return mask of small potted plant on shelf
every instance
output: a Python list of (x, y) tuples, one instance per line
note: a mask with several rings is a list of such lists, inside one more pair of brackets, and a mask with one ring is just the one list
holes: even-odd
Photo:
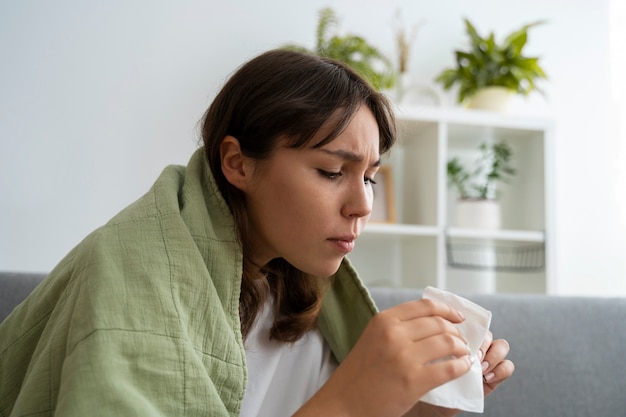
[(435, 81), (442, 84), (445, 90), (450, 90), (453, 86), (458, 85), (458, 102), (467, 104), (468, 108), (479, 108), (491, 110), (503, 110), (511, 94), (527, 95), (535, 90), (541, 92), (536, 83), (537, 80), (548, 78), (540, 65), (538, 57), (528, 57), (523, 54), (523, 49), (527, 41), (527, 33), (529, 29), (542, 23), (538, 22), (528, 24), (508, 35), (501, 44), (497, 44), (493, 31), (485, 39), (479, 35), (476, 29), (468, 19), (464, 19), (467, 33), (470, 41), (469, 50), (455, 50), (456, 66), (444, 70), (436, 77)]
[(456, 208), (456, 222), (458, 227), (489, 229), (500, 229), (500, 208), (498, 200), (499, 194), (497, 187), (498, 182), (506, 182), (515, 174), (515, 170), (511, 165), (513, 153), (511, 147), (505, 142), (501, 141), (493, 143), (482, 142), (479, 147), (480, 155), (475, 162), (473, 170), (467, 169), (457, 157), (451, 158), (447, 164), (448, 185), (456, 190), (458, 197)]
[(317, 36), (316, 47), (312, 50), (299, 45), (291, 44), (282, 47), (286, 49), (315, 54), (324, 57), (331, 58), (346, 64), (356, 71), (367, 80), (376, 90), (387, 90), (393, 88), (396, 82), (396, 73), (390, 60), (382, 53), (361, 36), (350, 34), (343, 36), (331, 32), (337, 29), (338, 21), (334, 11), (330, 8), (323, 8), (319, 14), (319, 20), (316, 32)]

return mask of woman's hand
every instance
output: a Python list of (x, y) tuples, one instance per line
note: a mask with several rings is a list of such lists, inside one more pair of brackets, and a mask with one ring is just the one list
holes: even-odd
[[(479, 351), (483, 374), (483, 386), (485, 397), (492, 393), (499, 385), (513, 374), (514, 370), (514, 364), (509, 360), (505, 359), (510, 350), (508, 342), (504, 339), (494, 340), (491, 332), (489, 332), (483, 342)], [(456, 415), (461, 412), (458, 410), (440, 407), (425, 403), (419, 402), (410, 413), (406, 414), (406, 417), (412, 416), (429, 417), (451, 417)]]
[[(373, 416), (401, 416), (411, 409), (422, 396), (433, 388), (467, 373), (471, 366), (468, 346), (454, 324), (465, 320), (461, 314), (447, 305), (436, 301), (422, 299), (405, 303), (379, 313), (371, 320), (353, 349), (326, 383), (296, 415)], [(496, 360), (500, 354), (498, 349), (484, 358), (496, 364), (488, 368), (499, 376), (506, 370), (498, 367)]]

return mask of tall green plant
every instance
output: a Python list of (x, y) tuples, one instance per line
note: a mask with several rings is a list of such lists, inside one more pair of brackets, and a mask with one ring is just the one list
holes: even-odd
[(435, 81), (441, 83), (446, 91), (458, 83), (458, 103), (462, 102), (476, 93), (479, 89), (490, 86), (499, 86), (523, 95), (527, 95), (534, 90), (541, 91), (536, 84), (536, 80), (548, 78), (539, 64), (539, 57), (525, 57), (522, 52), (527, 42), (529, 29), (542, 23), (541, 21), (528, 24), (508, 35), (501, 44), (497, 44), (493, 31), (486, 37), (481, 37), (476, 29), (468, 19), (464, 19), (467, 34), (470, 42), (469, 50), (455, 50), (456, 66), (443, 71), (436, 77)]
[(482, 143), (479, 148), (480, 150), (480, 156), (476, 162), (473, 170), (470, 170), (463, 166), (458, 158), (453, 158), (447, 163), (448, 185), (455, 189), (460, 199), (492, 199), (498, 196), (496, 186), (498, 182), (507, 182), (515, 173), (515, 169), (510, 165), (513, 155), (512, 150), (508, 144), (504, 142), (496, 143)]
[(362, 37), (351, 34), (341, 36), (336, 33), (339, 23), (337, 16), (331, 8), (323, 8), (319, 14), (319, 20), (316, 32), (316, 48), (312, 50), (302, 46), (293, 44), (286, 45), (282, 48), (303, 52), (312, 53), (323, 57), (327, 57), (344, 63), (352, 68), (365, 78), (377, 90), (392, 88), (395, 84), (396, 77), (393, 65), (389, 59), (375, 47)]

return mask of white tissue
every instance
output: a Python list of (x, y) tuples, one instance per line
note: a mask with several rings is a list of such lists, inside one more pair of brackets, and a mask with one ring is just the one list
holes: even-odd
[(483, 381), (481, 363), (477, 354), (481, 345), (487, 334), (491, 320), (491, 312), (472, 302), (449, 292), (431, 287), (424, 289), (423, 298), (444, 302), (461, 312), (465, 316), (465, 321), (456, 325), (468, 342), (471, 354), (476, 359), (469, 372), (456, 379), (435, 388), (427, 393), (421, 400), (434, 405), (471, 412), (482, 413), (484, 409), (484, 402)]

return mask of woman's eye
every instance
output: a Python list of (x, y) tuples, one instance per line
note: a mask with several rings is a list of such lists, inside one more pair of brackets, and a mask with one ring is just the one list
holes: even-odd
[[(343, 172), (339, 171), (338, 172), (328, 171), (322, 169), (318, 169), (319, 174), (325, 178), (329, 179), (330, 180), (336, 180), (343, 175)], [(374, 185), (377, 183), (370, 177), (364, 177), (364, 184), (369, 185)]]
[(322, 176), (331, 180), (334, 180), (340, 177), (343, 174), (340, 172), (333, 172), (320, 169), (318, 169), (318, 171)]
[(373, 179), (368, 177), (364, 177), (364, 183), (366, 184), (375, 185), (376, 183)]

